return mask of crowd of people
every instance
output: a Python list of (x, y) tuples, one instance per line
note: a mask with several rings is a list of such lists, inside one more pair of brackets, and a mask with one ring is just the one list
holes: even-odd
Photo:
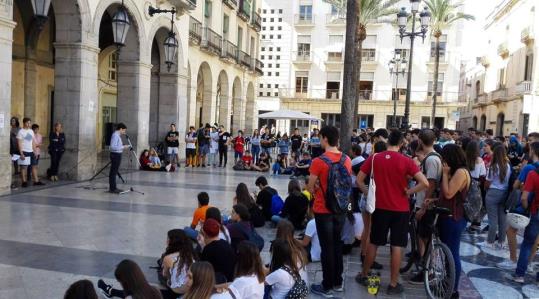
[[(269, 137), (271, 132), (257, 130), (246, 138), (241, 131), (233, 137), (220, 126), (204, 125), (198, 131), (192, 127), (184, 139), (188, 145), (186, 167), (226, 166), (228, 146), (232, 146), (235, 160), (234, 169), (263, 171), (291, 175), (285, 200), (270, 186), (265, 176), (258, 177), (255, 182), (258, 192), (250, 193), (246, 184), (241, 183), (237, 186), (230, 214), (211, 205), (209, 195), (203, 191), (197, 195), (197, 204), (190, 227), (171, 229), (167, 235), (167, 245), (159, 261), (158, 277), (162, 285), (160, 290), (150, 285), (134, 261), (122, 261), (114, 273), (123, 290), (115, 289), (100, 279), (98, 286), (107, 297), (138, 298), (306, 298), (308, 291), (328, 298), (343, 291), (343, 255), (349, 254), (352, 247), (359, 246), (362, 266), (354, 280), (367, 287), (370, 270), (389, 267), (391, 273), (387, 294), (400, 294), (405, 291), (399, 270), (410, 238), (408, 228), (412, 210), (417, 222), (420, 255), (424, 253), (427, 239), (432, 233), (433, 207), (449, 208), (450, 215), (440, 215), (437, 224), (440, 239), (452, 253), (456, 276), (452, 298), (459, 298), (459, 277), (461, 272), (460, 245), (462, 233), (484, 235), (485, 241), (479, 244), (486, 252), (509, 253), (511, 258), (498, 264), (500, 268), (514, 271), (513, 281), (523, 283), (525, 274), (534, 272), (532, 261), (539, 242), (539, 201), (534, 194), (539, 194), (539, 133), (531, 133), (525, 136), (494, 137), (491, 130), (479, 132), (472, 128), (465, 131), (418, 129), (407, 131), (382, 129), (353, 131), (351, 149), (344, 153), (339, 149), (339, 129), (329, 126), (313, 131), (310, 137), (302, 137), (296, 129), (291, 136)], [(472, 183), (479, 186), (483, 204), (481, 212), (473, 219), (467, 219), (463, 204), (468, 200)], [(309, 281), (305, 265), (312, 262), (321, 262), (322, 282)], [(391, 260), (389, 266), (376, 262), (378, 247), (391, 245)], [(162, 163), (154, 158), (158, 153), (149, 151), (140, 156), (149, 168), (162, 169)], [(276, 228), (274, 240), (265, 240), (256, 232), (259, 227)], [(83, 290), (96, 291), (83, 281), (73, 285), (66, 294)], [(424, 275), (421, 271), (412, 274), (407, 283), (416, 284), (423, 283)], [(263, 263), (259, 252), (265, 247), (270, 249), (271, 259), (267, 265)], [(367, 199), (375, 184), (375, 207)], [(520, 230), (524, 236), (519, 252), (516, 237)], [(168, 150), (170, 165), (178, 150)], [(167, 140), (178, 140), (178, 134), (169, 134)], [(123, 271), (131, 271), (137, 275), (122, 276)], [(347, 207), (342, 209), (344, 197)]]

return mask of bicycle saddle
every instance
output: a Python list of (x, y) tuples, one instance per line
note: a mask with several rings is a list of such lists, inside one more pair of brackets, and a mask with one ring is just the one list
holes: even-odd
[(434, 210), (435, 213), (441, 215), (445, 216), (447, 215), (451, 215), (451, 211), (449, 209), (442, 207), (435, 207)]

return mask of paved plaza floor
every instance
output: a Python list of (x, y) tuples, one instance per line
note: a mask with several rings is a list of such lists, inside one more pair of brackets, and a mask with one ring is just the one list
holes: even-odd
[[(255, 190), (254, 181), (259, 173), (247, 172), (235, 172), (231, 169), (214, 168), (182, 169), (174, 173), (154, 172), (136, 172), (123, 174), (128, 183), (119, 187), (126, 189), (133, 187), (144, 194), (131, 193), (123, 195), (114, 195), (105, 192), (108, 180), (104, 177), (92, 182), (50, 184), (41, 189), (30, 189), (8, 196), (0, 197), (0, 298), (62, 298), (64, 292), (71, 283), (80, 279), (89, 279), (96, 283), (100, 277), (117, 286), (113, 274), (116, 264), (126, 258), (133, 259), (143, 268), (149, 281), (157, 283), (156, 271), (151, 268), (164, 249), (167, 230), (174, 228), (182, 228), (190, 223), (198, 191), (209, 192), (211, 204), (227, 212), (231, 209), (235, 187), (240, 182), (245, 182), (251, 190)], [(524, 286), (511, 283), (506, 277), (511, 272), (500, 270), (493, 266), (504, 258), (495, 252), (486, 252), (473, 244), (484, 240), (484, 236), (474, 236), (464, 235), (460, 253), (463, 257), (462, 298), (514, 298), (539, 297), (539, 289), (534, 285), (535, 278), (530, 274)], [(354, 277), (361, 267), (357, 249), (345, 258), (345, 292), (339, 295), (343, 298), (371, 298), (364, 288), (355, 283)], [(423, 286), (414, 286), (404, 281), (405, 293), (397, 298), (426, 298)], [(288, 177), (268, 177), (271, 186), (275, 187), (282, 195), (286, 194)], [(319, 282), (321, 278), (320, 263), (309, 264), (309, 282)], [(382, 273), (382, 285), (378, 298), (387, 298), (385, 291), (390, 273), (385, 269)], [(387, 269), (389, 263), (389, 248), (381, 248), (378, 260)], [(273, 239), (275, 231), (269, 227), (258, 230), (267, 241)], [(267, 243), (262, 256), (265, 262), (270, 262)]]

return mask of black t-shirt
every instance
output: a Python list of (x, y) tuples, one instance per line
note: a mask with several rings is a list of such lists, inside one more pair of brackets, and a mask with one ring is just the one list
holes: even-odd
[(231, 246), (227, 241), (223, 240), (216, 240), (205, 246), (200, 256), (200, 260), (209, 262), (213, 266), (215, 273), (216, 283), (219, 284), (233, 281), (234, 277), (234, 272), (236, 261), (236, 256)]
[(297, 195), (292, 194), (287, 197), (284, 203), (283, 208), (281, 212), (281, 216), (286, 218), (293, 224), (296, 229), (304, 229), (303, 223), (305, 219), (307, 212), (308, 204), (308, 200), (304, 194), (301, 193)]
[[(179, 147), (179, 140), (178, 142), (179, 132), (177, 131), (169, 131), (167, 134), (166, 143), (168, 147)], [(169, 140), (169, 137), (176, 138), (176, 140)]]
[(269, 134), (266, 133), (262, 134), (260, 138), (261, 140), (261, 147), (263, 148), (267, 148), (271, 147), (271, 141), (270, 143), (272, 136)]
[(359, 144), (360, 142), (360, 137), (358, 136), (351, 136), (351, 143), (354, 144)]
[(303, 138), (299, 135), (293, 135), (290, 137), (291, 143), (291, 148), (293, 152), (298, 151), (301, 146)]
[(258, 193), (256, 203), (260, 206), (262, 207), (262, 211), (266, 220), (266, 221), (270, 221), (272, 216), (271, 205), (272, 207), (272, 199), (273, 195), (277, 194), (278, 192), (274, 189), (268, 186), (267, 186)]
[(209, 130), (202, 128), (197, 132), (197, 138), (199, 146), (203, 146), (209, 144)]
[(228, 140), (231, 136), (228, 132), (223, 132), (225, 133), (219, 133), (219, 138), (218, 143), (221, 148), (225, 147)]

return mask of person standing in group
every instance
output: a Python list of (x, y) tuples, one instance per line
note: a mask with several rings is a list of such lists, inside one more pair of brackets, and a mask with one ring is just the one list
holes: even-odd
[(234, 163), (236, 164), (238, 160), (239, 158), (240, 160), (243, 156), (243, 155), (245, 144), (245, 140), (243, 136), (243, 131), (239, 129), (238, 134), (233, 140), (234, 150)]
[(270, 129), (266, 127), (266, 128), (261, 129), (261, 144), (262, 152), (264, 152), (269, 156), (271, 156), (271, 148), (273, 140), (273, 136)]
[(186, 167), (195, 167), (197, 158), (196, 155), (196, 142), (197, 140), (195, 128), (194, 126), (190, 126), (189, 131), (186, 135), (185, 139), (186, 145)]
[[(409, 197), (414, 194), (424, 190), (429, 186), (429, 181), (412, 159), (399, 152), (404, 143), (404, 134), (398, 130), (392, 130), (388, 137), (388, 147), (386, 151), (370, 156), (363, 164), (357, 177), (357, 183), (363, 194), (368, 195), (368, 190), (364, 182), (366, 177), (372, 173), (376, 187), (376, 208), (371, 217), (371, 226), (370, 243), (367, 248), (367, 252), (362, 272), (356, 276), (356, 282), (367, 286), (367, 276), (376, 257), (378, 247), (387, 245), (388, 234), (390, 234), (391, 256), (391, 280), (387, 290), (388, 294), (400, 294), (405, 290), (399, 282), (399, 272), (403, 248), (406, 248), (408, 239), (408, 230), (410, 206)], [(409, 189), (409, 178), (413, 178), (417, 183), (414, 187)]]
[(219, 138), (219, 134), (216, 127), (212, 127), (211, 129), (210, 136), (210, 150), (209, 163), (212, 167), (216, 167), (217, 165), (217, 161), (219, 149), (219, 143), (218, 145)]
[(255, 165), (257, 163), (259, 159), (260, 150), (260, 139), (261, 141), (260, 135), (258, 129), (255, 129), (250, 139), (251, 147), (251, 153), (253, 157), (253, 161)]
[(288, 157), (290, 142), (287, 134), (285, 133), (280, 139), (278, 142), (279, 152), (283, 160), (285, 169), (289, 166)]
[[(34, 152), (35, 150), (34, 133), (31, 127), (31, 118), (23, 118), (23, 127), (19, 131), (16, 138), (17, 138), (20, 157), (19, 161), (22, 184), (23, 188), (28, 186), (27, 179), (27, 174), (28, 166), (36, 163), (35, 158)], [(38, 178), (37, 168), (32, 168), (31, 173), (34, 181), (34, 185), (45, 185)]]
[(290, 137), (291, 145), (291, 149), (292, 153), (295, 153), (295, 157), (298, 162), (301, 158), (301, 149), (303, 141), (302, 137), (299, 132), (299, 128), (295, 128), (293, 133)]
[(39, 125), (37, 124), (32, 124), (31, 128), (34, 133), (34, 140), (33, 140), (35, 148), (34, 151), (34, 160), (31, 166), (32, 171), (35, 168), (36, 173), (39, 173), (39, 169), (38, 166), (40, 158), (41, 152), (41, 147), (43, 142), (43, 138), (41, 134), (39, 134)]
[(219, 147), (219, 167), (226, 167), (228, 156), (228, 147), (230, 135), (230, 133), (226, 131), (223, 125), (221, 125), (220, 124), (218, 134), (219, 132), (219, 139), (218, 143)]
[[(10, 155), (14, 155), (19, 154), (17, 135), (20, 129), (20, 126), (19, 121), (17, 117), (12, 117), (10, 121)], [(15, 174), (19, 174), (19, 170), (18, 163), (17, 161), (13, 161), (13, 165), (15, 170)], [(13, 189), (14, 185), (12, 185)]]
[(209, 151), (210, 138), (209, 131), (211, 127), (207, 122), (205, 126), (201, 124), (200, 128), (197, 132), (198, 151), (199, 165), (199, 166), (204, 167), (206, 167), (206, 156), (208, 155)]
[(344, 224), (345, 218), (345, 214), (334, 211), (330, 211), (326, 202), (327, 195), (325, 191), (328, 189), (331, 167), (325, 160), (327, 159), (344, 167), (350, 177), (351, 171), (351, 162), (350, 158), (338, 150), (339, 140), (339, 130), (332, 126), (325, 126), (320, 132), (320, 138), (318, 135), (318, 129), (313, 135), (318, 137), (321, 149), (325, 149), (324, 157), (319, 157), (314, 159), (309, 170), (310, 174), (308, 184), (308, 190), (314, 197), (313, 211), (315, 216), (316, 229), (320, 241), (321, 249), (321, 259), (323, 275), (323, 279), (321, 284), (315, 284), (311, 285), (311, 291), (316, 294), (328, 297), (332, 296), (333, 291), (339, 292), (343, 292), (343, 260), (341, 234)]
[(321, 139), (319, 133), (319, 129), (315, 128), (309, 140), (309, 144), (311, 151), (311, 155), (313, 159), (321, 155), (323, 151), (323, 149), (321, 145)]
[(127, 128), (125, 124), (119, 123), (116, 127), (116, 131), (112, 135), (110, 143), (110, 157), (111, 163), (109, 175), (109, 192), (119, 194), (124, 191), (119, 189), (118, 190), (116, 183), (116, 178), (121, 162), (122, 154), (125, 149), (129, 148), (129, 145), (124, 145), (121, 136), (122, 135), (126, 134), (126, 130)]
[(50, 133), (49, 138), (49, 145), (48, 149), (51, 157), (51, 166), (48, 175), (51, 181), (58, 181), (59, 164), (63, 154), (65, 151), (65, 143), (66, 139), (62, 129), (62, 124), (58, 121), (54, 126), (54, 130)]
[(178, 156), (179, 150), (179, 132), (176, 130), (176, 126), (173, 122), (170, 126), (170, 130), (167, 134), (166, 141), (168, 158), (170, 163), (173, 164), (177, 165), (179, 168), (179, 154)]

